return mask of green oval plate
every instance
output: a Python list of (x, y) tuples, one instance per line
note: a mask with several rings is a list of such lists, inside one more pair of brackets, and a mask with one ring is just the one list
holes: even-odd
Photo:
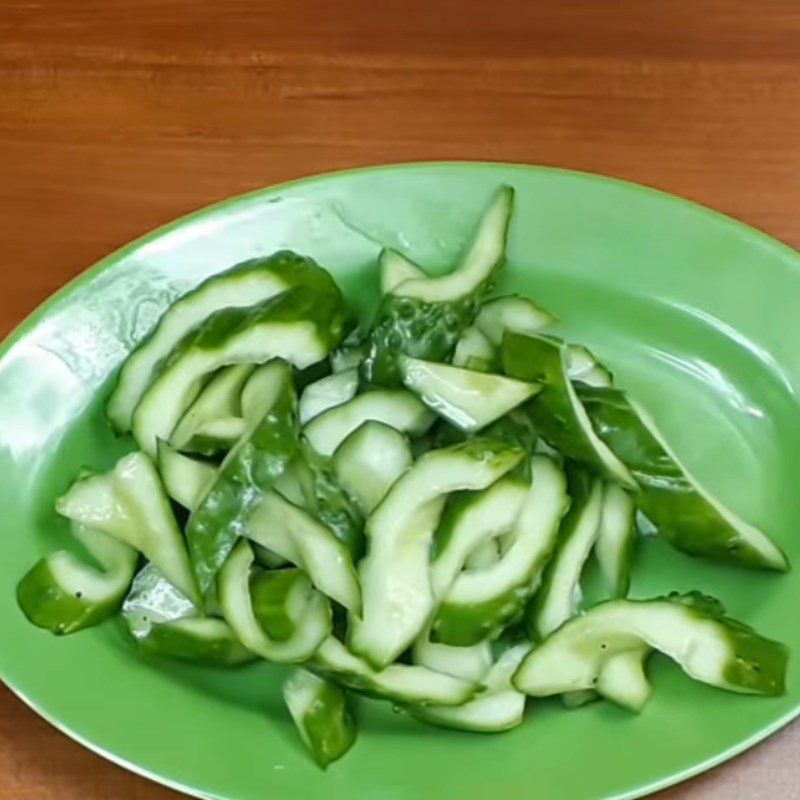
[[(516, 186), (518, 199), (503, 287), (528, 293), (560, 316), (563, 334), (591, 346), (614, 370), (620, 383), (650, 408), (688, 466), (739, 513), (769, 530), (794, 562), (800, 561), (800, 492), (800, 432), (795, 395), (800, 384), (800, 256), (767, 236), (696, 205), (626, 183), (566, 171), (489, 164), (419, 164), (332, 174), (258, 192), (210, 208), (158, 231), (108, 257), (44, 305), (9, 338), (0, 355), (0, 501), (4, 522), (0, 550), (0, 675), (39, 714), (82, 743), (136, 772), (195, 795), (242, 800), (265, 797), (331, 800), (528, 799), (535, 795), (569, 799), (636, 797), (708, 768), (766, 736), (798, 713), (800, 657), (791, 661), (788, 696), (772, 699), (736, 696), (695, 684), (663, 659), (652, 660), (653, 699), (638, 717), (604, 702), (567, 712), (558, 701), (534, 703), (525, 725), (502, 736), (459, 734), (420, 726), (376, 702), (365, 703), (360, 738), (351, 753), (325, 773), (314, 767), (299, 745), (279, 696), (283, 670), (264, 664), (229, 672), (141, 659), (116, 622), (60, 640), (27, 624), (14, 602), (14, 585), (33, 561), (64, 539), (65, 528), (51, 507), (81, 466), (107, 468), (130, 444), (115, 441), (101, 411), (115, 368), (172, 299), (208, 275), (242, 259), (287, 247), (309, 254), (331, 270), (363, 312), (377, 297), (376, 254), (382, 245), (396, 246), (429, 267), (451, 265), (490, 193), (502, 181)], [(800, 573), (764, 575), (692, 560), (649, 538), (641, 547), (632, 594), (642, 596), (698, 587), (721, 598), (733, 614), (800, 652), (796, 607)]]

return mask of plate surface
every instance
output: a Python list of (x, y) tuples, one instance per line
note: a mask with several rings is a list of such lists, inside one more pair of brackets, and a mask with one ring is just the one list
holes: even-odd
[(613, 368), (618, 382), (650, 409), (689, 467), (741, 515), (768, 529), (797, 567), (785, 576), (752, 573), (689, 559), (650, 539), (641, 546), (632, 594), (640, 597), (697, 587), (722, 598), (731, 612), (800, 653), (796, 606), (800, 590), (800, 492), (800, 437), (796, 395), (800, 382), (800, 255), (758, 232), (693, 204), (630, 184), (565, 171), (489, 164), (420, 164), (333, 174), (261, 191), (194, 214), (113, 254), (46, 303), (8, 339), (0, 357), (0, 587), (0, 675), (39, 714), (84, 744), (137, 772), (192, 794), (237, 800), (263, 797), (324, 800), (530, 799), (535, 793), (567, 800), (638, 796), (710, 767), (766, 736), (800, 711), (800, 657), (790, 661), (789, 694), (776, 700), (735, 696), (693, 683), (660, 657), (651, 660), (652, 700), (639, 717), (602, 702), (569, 713), (557, 701), (535, 703), (523, 727), (499, 736), (450, 733), (421, 726), (376, 703), (364, 703), (362, 733), (352, 753), (325, 773), (312, 766), (295, 737), (278, 692), (285, 671), (263, 664), (228, 672), (140, 659), (116, 622), (60, 640), (27, 624), (14, 601), (14, 584), (40, 555), (59, 546), (67, 529), (51, 506), (82, 466), (105, 469), (131, 444), (114, 440), (101, 409), (116, 367), (171, 299), (212, 273), (240, 260), (287, 246), (310, 255), (331, 270), (363, 313), (377, 298), (376, 254), (382, 245), (395, 246), (430, 268), (451, 265), (492, 189), (504, 181), (518, 189), (507, 270), (499, 288), (523, 291), (560, 316), (562, 335), (589, 345)]

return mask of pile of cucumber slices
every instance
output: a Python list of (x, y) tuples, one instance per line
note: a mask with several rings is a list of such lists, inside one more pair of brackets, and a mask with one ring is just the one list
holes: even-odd
[[(382, 297), (371, 321), (359, 327), (333, 277), (311, 259), (287, 251), (235, 265), (176, 300), (123, 365), (106, 410), (117, 433), (131, 436), (137, 447), (103, 474), (83, 474), (55, 504), (87, 558), (71, 547), (42, 558), (18, 584), (18, 603), (34, 625), (68, 635), (121, 612), (135, 643), (148, 653), (230, 668), (262, 659), (298, 665), (285, 685), (285, 704), (314, 760), (324, 766), (346, 753), (356, 738), (354, 699), (358, 694), (387, 700), (428, 724), (495, 733), (521, 724), (527, 698), (559, 695), (569, 707), (602, 697), (638, 712), (648, 700), (647, 659), (659, 650), (695, 680), (735, 692), (768, 695), (783, 693), (788, 654), (784, 646), (727, 617), (721, 602), (697, 592), (627, 600), (635, 549), (643, 524), (680, 551), (748, 568), (786, 571), (786, 557), (766, 534), (738, 517), (688, 473), (643, 409), (613, 384), (612, 374), (584, 347), (566, 343), (548, 333), (553, 317), (524, 296), (493, 297), (492, 285), (503, 264), (515, 193), (505, 185), (494, 194), (459, 264), (449, 274), (433, 277), (395, 250), (383, 250), (378, 259)], [(586, 608), (580, 599), (583, 569), (593, 555), (605, 583), (605, 600)]]

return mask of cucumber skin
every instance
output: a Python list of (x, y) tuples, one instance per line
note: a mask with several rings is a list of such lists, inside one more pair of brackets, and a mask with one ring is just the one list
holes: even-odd
[(231, 631), (227, 637), (210, 639), (193, 635), (189, 632), (174, 626), (169, 621), (153, 624), (148, 635), (136, 638), (139, 649), (149, 655), (168, 658), (216, 667), (235, 667), (251, 663), (257, 660), (257, 656), (245, 648)]

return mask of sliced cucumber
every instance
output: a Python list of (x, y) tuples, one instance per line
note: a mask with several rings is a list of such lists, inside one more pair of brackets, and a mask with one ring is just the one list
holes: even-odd
[(572, 505), (562, 523), (557, 547), (553, 557), (546, 569), (540, 586), (532, 604), (531, 617), (532, 628), (538, 637), (544, 638), (575, 614), (580, 596), (580, 577), (597, 537), (603, 506), (603, 488), (601, 479), (593, 479), (584, 473), (572, 471), (570, 475), (568, 489), (572, 499)]
[(381, 669), (398, 657), (418, 636), (435, 606), (430, 577), (429, 553), (433, 536), (447, 494), (457, 491), (485, 489), (519, 463), (524, 453), (515, 446), (489, 440), (476, 439), (463, 444), (425, 454), (398, 480), (367, 521), (368, 554), (359, 566), (363, 595), (363, 614), (361, 619), (351, 618), (349, 645), (355, 653), (362, 656), (376, 669)]
[(301, 424), (305, 424), (329, 409), (351, 400), (356, 394), (358, 387), (358, 372), (356, 368), (340, 371), (307, 385), (300, 398), (299, 405), (299, 416)]
[(608, 592), (615, 598), (627, 596), (630, 584), (630, 575), (633, 551), (637, 534), (635, 522), (635, 503), (632, 495), (616, 484), (606, 483), (603, 494), (603, 506), (600, 524), (594, 550)]
[(381, 422), (369, 421), (364, 423), (347, 436), (337, 448), (333, 457), (334, 465), (338, 478), (345, 490), (355, 498), (364, 514), (370, 514), (383, 499), (396, 480), (411, 466), (413, 459), (410, 444), (404, 434)]
[(318, 765), (324, 768), (344, 755), (354, 744), (357, 732), (355, 718), (348, 695), (337, 684), (298, 667), (284, 685), (283, 694), (285, 702), (302, 741)]
[(415, 641), (412, 652), (413, 663), (443, 673), (476, 683), (480, 683), (492, 665), (492, 652), (491, 645), (486, 641), (467, 647), (454, 647), (431, 642), (427, 632)]
[(326, 357), (346, 333), (347, 315), (341, 296), (298, 288), (283, 293), (249, 309), (229, 308), (216, 312), (183, 338), (175, 347), (136, 408), (133, 419), (133, 433), (141, 448), (150, 455), (155, 455), (157, 439), (169, 440), (182, 415), (198, 395), (208, 375), (227, 365), (242, 363), (262, 363), (279, 357), (302, 369)]
[(613, 382), (612, 373), (602, 365), (587, 347), (570, 344), (566, 346), (567, 373), (573, 382), (580, 382), (592, 386), (611, 386)]
[(252, 662), (256, 656), (241, 644), (228, 624), (221, 619), (206, 617), (191, 617), (152, 625), (149, 634), (139, 640), (139, 646), (144, 651), (156, 655), (215, 666), (237, 666)]
[[(606, 688), (609, 683), (622, 690), (621, 680), (637, 676), (631, 664), (621, 664), (614, 659), (620, 654), (650, 648), (658, 650), (676, 662), (685, 673), (696, 680), (734, 692), (775, 696), (783, 693), (788, 653), (784, 645), (761, 636), (747, 626), (726, 617), (718, 602), (710, 603), (704, 598), (692, 594), (682, 597), (660, 598), (647, 601), (615, 600), (606, 602), (567, 622), (534, 650), (523, 662), (513, 680), (515, 686), (529, 695), (543, 696), (581, 690)], [(609, 663), (617, 674), (601, 680), (601, 675)]]
[(42, 558), (28, 572), (17, 585), (16, 595), (18, 604), (29, 621), (58, 635), (66, 635), (102, 622), (118, 610), (134, 576), (138, 555), (133, 547), (100, 530), (73, 523), (71, 532), (102, 569), (98, 570), (68, 551), (57, 551)]
[(323, 455), (331, 455), (347, 436), (366, 422), (371, 420), (389, 425), (397, 430), (416, 436), (425, 432), (434, 421), (435, 415), (419, 400), (410, 392), (403, 389), (392, 390), (388, 389), (371, 391), (357, 396), (348, 402), (331, 409), (313, 419), (304, 429), (305, 436), (317, 452)]
[(504, 333), (508, 331), (524, 334), (533, 334), (556, 321), (555, 317), (543, 310), (526, 298), (515, 296), (507, 296), (488, 301), (482, 307), (475, 320), (475, 326), (483, 334), (493, 347), (501, 347)]
[(470, 700), (480, 689), (478, 684), (420, 666), (395, 663), (380, 671), (375, 671), (362, 659), (354, 655), (337, 639), (329, 637), (318, 649), (309, 665), (313, 671), (330, 677), (338, 683), (363, 693), (402, 705), (424, 706), (430, 704), (445, 706), (458, 706)]
[(193, 601), (199, 600), (198, 593), (185, 545), (154, 463), (143, 453), (135, 452), (120, 459), (111, 471), (79, 480), (55, 503), (58, 513), (81, 524), (100, 530), (138, 550), (162, 572), (165, 577)]
[(457, 342), (452, 359), (452, 366), (484, 372), (490, 371), (492, 366), (497, 359), (497, 350), (483, 333), (475, 325), (467, 328)]
[(401, 355), (399, 362), (404, 385), (419, 396), (430, 409), (462, 431), (473, 433), (484, 428), (528, 400), (541, 390), (541, 386), (504, 377), (421, 360)]
[(379, 255), (378, 260), (380, 275), (380, 286), (382, 295), (393, 293), (404, 281), (428, 277), (424, 271), (416, 264), (396, 250), (389, 248), (384, 248)]
[(590, 691), (593, 696), (597, 694), (625, 708), (637, 713), (643, 709), (650, 697), (651, 687), (644, 670), (645, 663), (652, 651), (649, 645), (621, 652), (608, 659), (598, 677), (595, 691)]
[(464, 646), (476, 643), (488, 638), (496, 638), (508, 624), (519, 617), (525, 604), (537, 587), (544, 567), (549, 559), (556, 544), (559, 524), (568, 504), (564, 475), (551, 459), (545, 456), (536, 456), (531, 459), (531, 484), (515, 524), (509, 534), (499, 561), (485, 569), (460, 573), (438, 610), (432, 629), (432, 640), (448, 644)]
[(130, 431), (135, 408), (156, 376), (160, 364), (186, 335), (220, 309), (241, 308), (262, 302), (292, 287), (301, 285), (333, 293), (338, 291), (329, 275), (312, 260), (287, 251), (282, 251), (267, 257), (246, 261), (207, 279), (196, 288), (179, 298), (167, 309), (154, 329), (129, 356), (122, 367), (117, 385), (109, 401), (107, 412), (115, 427), (122, 432)]
[(303, 611), (308, 601), (311, 585), (306, 575), (298, 568), (285, 569), (251, 570), (250, 579), (250, 593), (254, 614), (260, 625), (269, 637), (277, 641), (287, 641), (295, 634), (298, 620), (302, 618)]
[(703, 488), (667, 444), (649, 415), (635, 404), (620, 389), (580, 387), (580, 395), (598, 435), (629, 467), (641, 488), (637, 498), (637, 505), (655, 525), (660, 535), (676, 548), (691, 555), (704, 556), (749, 567), (786, 571), (789, 564), (783, 552), (765, 533), (741, 519)]
[(193, 512), (215, 479), (217, 471), (213, 464), (184, 455), (173, 448), (165, 442), (159, 440), (158, 447), (158, 465), (165, 489), (170, 498), (188, 510)]
[(636, 483), (625, 465), (596, 433), (568, 375), (566, 346), (557, 340), (539, 336), (530, 336), (507, 332), (503, 341), (503, 362), (505, 372), (515, 378), (526, 381), (544, 383), (543, 389), (529, 408), (533, 422), (547, 442), (566, 456), (581, 462), (602, 474), (631, 488), (636, 488)]
[(466, 570), (477, 570), (486, 568), (498, 562), (500, 557), (499, 543), (497, 539), (492, 539), (480, 545), (467, 556), (464, 565)]

